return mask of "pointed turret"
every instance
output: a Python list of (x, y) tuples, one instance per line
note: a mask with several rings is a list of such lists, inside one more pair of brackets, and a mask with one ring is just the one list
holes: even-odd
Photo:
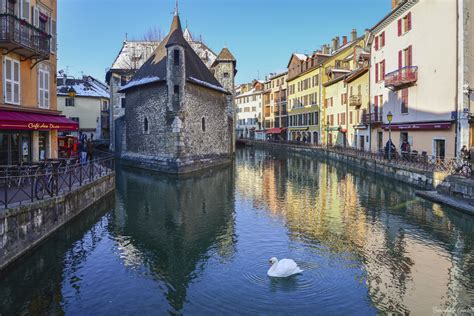
[(184, 35), (183, 35), (186, 41), (190, 42), (194, 41), (193, 40), (192, 36), (188, 28), (186, 26), (185, 32), (184, 30)]

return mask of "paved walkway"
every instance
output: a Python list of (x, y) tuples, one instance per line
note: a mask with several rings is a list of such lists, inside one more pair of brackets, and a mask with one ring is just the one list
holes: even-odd
[(436, 191), (416, 191), (416, 195), (438, 203), (452, 207), (459, 210), (463, 212), (474, 216), (474, 200), (470, 200), (458, 198), (456, 198), (442, 194)]

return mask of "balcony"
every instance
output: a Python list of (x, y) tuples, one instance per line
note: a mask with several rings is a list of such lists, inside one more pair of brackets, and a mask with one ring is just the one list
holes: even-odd
[(9, 14), (0, 14), (0, 48), (6, 49), (9, 52), (15, 51), (14, 52), (26, 58), (43, 58), (45, 59), (49, 58), (50, 52), (50, 40), (51, 36), (33, 26), (27, 22), (16, 17), (16, 16)]
[(417, 76), (418, 66), (407, 66), (392, 72), (385, 75), (385, 87), (393, 91), (399, 90), (406, 87), (411, 86), (415, 84), (417, 80)]
[(362, 100), (361, 95), (353, 95), (349, 97), (349, 106), (360, 107), (362, 103), (361, 98)]
[(383, 122), (383, 114), (380, 110), (379, 112), (369, 113), (363, 113), (361, 118), (361, 122), (364, 124), (368, 125), (369, 124), (375, 125), (376, 124), (382, 124)]

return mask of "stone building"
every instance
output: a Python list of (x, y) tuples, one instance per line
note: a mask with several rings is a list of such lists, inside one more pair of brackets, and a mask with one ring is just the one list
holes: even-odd
[(123, 161), (134, 166), (169, 173), (181, 174), (227, 162), (232, 159), (234, 147), (234, 112), (233, 99), (234, 79), (236, 72), (236, 61), (228, 49), (224, 48), (209, 69), (184, 37), (178, 13), (175, 13), (169, 33), (159, 45), (150, 57), (138, 70), (127, 84), (119, 92), (125, 94), (127, 104), (125, 108), (124, 127), (124, 142), (121, 155)]
[[(117, 132), (115, 126), (115, 120), (123, 121), (121, 119), (125, 113), (126, 102), (124, 93), (117, 92), (124, 87), (137, 71), (148, 59), (154, 52), (161, 42), (162, 38), (156, 38), (156, 40), (145, 40), (141, 41), (125, 39), (120, 50), (111, 66), (107, 71), (106, 76), (106, 81), (110, 88), (110, 96), (111, 104), (109, 112), (110, 120), (110, 149), (120, 155), (120, 139), (117, 150), (115, 147), (115, 134), (120, 134), (121, 126), (117, 126)], [(184, 37), (196, 53), (206, 65), (209, 69), (212, 66), (218, 55), (210, 49), (200, 38), (195, 40), (187, 27), (184, 32)]]

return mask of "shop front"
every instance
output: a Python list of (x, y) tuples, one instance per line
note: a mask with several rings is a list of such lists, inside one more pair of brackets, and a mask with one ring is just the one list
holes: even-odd
[(77, 123), (63, 116), (14, 111), (0, 111), (0, 165), (12, 165), (21, 164), (44, 160), (50, 158), (58, 158), (58, 149), (57, 139), (59, 131), (75, 131), (79, 128)]
[[(450, 156), (452, 157), (456, 155), (455, 150), (455, 132), (454, 124), (449, 121), (447, 122), (421, 123), (415, 123), (393, 124), (390, 126), (391, 132), (391, 138), (393, 143), (396, 147), (397, 151), (401, 152), (402, 145), (405, 140), (410, 146), (410, 150), (436, 157), (443, 159)], [(385, 123), (382, 127), (384, 131), (383, 143), (385, 144), (388, 140), (389, 125)]]

